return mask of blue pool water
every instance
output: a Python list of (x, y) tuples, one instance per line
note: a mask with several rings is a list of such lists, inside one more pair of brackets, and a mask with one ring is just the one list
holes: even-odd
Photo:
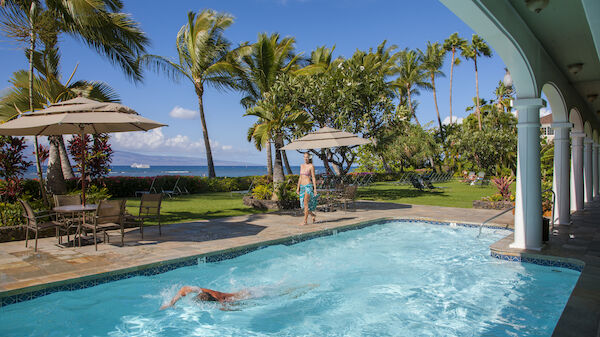
[[(147, 277), (136, 277), (76, 291), (61, 292), (0, 308), (0, 336), (387, 336), (547, 336), (551, 334), (579, 275), (577, 271), (503, 261), (489, 257), (488, 245), (506, 235), (507, 231), (486, 229), (481, 237), (477, 239), (477, 229), (416, 223), (394, 222), (307, 241), (291, 246), (271, 246), (230, 260), (177, 269), (166, 273)], [(220, 305), (213, 303), (199, 303), (188, 296), (168, 310), (158, 310), (182, 285), (195, 285), (227, 292), (249, 288), (256, 298), (245, 300), (223, 312)]]

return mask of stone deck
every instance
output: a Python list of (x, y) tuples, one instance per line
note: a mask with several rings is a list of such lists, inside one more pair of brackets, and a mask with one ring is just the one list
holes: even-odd
[[(158, 227), (146, 227), (143, 241), (136, 229), (129, 230), (125, 237), (125, 246), (121, 248), (119, 238), (114, 236), (110, 244), (99, 244), (96, 252), (93, 245), (76, 248), (59, 248), (54, 238), (39, 239), (37, 254), (30, 248), (25, 248), (23, 241), (0, 243), (0, 297), (22, 293), (43, 288), (49, 283), (60, 284), (83, 278), (93, 278), (100, 274), (112, 273), (143, 268), (148, 265), (216, 252), (280, 240), (286, 238), (383, 218), (402, 218), (478, 224), (497, 214), (498, 210), (485, 210), (370, 202), (358, 202), (355, 210), (328, 212), (318, 212), (318, 223), (305, 226), (297, 225), (302, 221), (299, 214), (276, 212), (178, 224), (164, 225), (162, 237), (158, 235)], [(600, 201), (596, 201), (589, 209), (573, 215), (573, 225), (559, 227), (547, 246), (540, 252), (512, 250), (507, 247), (512, 240), (510, 235), (491, 246), (492, 251), (508, 255), (539, 256), (555, 256), (583, 261), (586, 265), (554, 332), (554, 336), (599, 336), (600, 296)], [(490, 224), (512, 228), (513, 216), (510, 212), (494, 220)]]

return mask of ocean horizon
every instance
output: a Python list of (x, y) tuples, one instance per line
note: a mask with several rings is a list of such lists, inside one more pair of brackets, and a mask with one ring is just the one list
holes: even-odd
[[(137, 168), (125, 165), (112, 165), (108, 177), (123, 176), (128, 176), (139, 177), (169, 175), (196, 176), (208, 176), (208, 166), (185, 166), (181, 165), (167, 166), (151, 166), (147, 168)], [(237, 177), (244, 176), (267, 175), (267, 166), (261, 166), (245, 165), (243, 166), (215, 166), (215, 172), (218, 177)], [(32, 164), (29, 168), (24, 177), (30, 179), (37, 177), (36, 168)], [(316, 173), (326, 172), (324, 166), (315, 166)], [(297, 166), (292, 166), (292, 171), (295, 175), (299, 173), (299, 165)], [(43, 167), (44, 177), (46, 174), (46, 166)]]

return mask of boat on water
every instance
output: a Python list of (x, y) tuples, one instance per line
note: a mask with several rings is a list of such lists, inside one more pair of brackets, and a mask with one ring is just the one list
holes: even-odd
[(150, 168), (150, 165), (146, 164), (134, 163), (129, 167), (134, 168), (142, 169), (146, 169)]

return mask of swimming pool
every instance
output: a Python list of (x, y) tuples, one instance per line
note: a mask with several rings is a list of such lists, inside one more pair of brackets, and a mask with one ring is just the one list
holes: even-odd
[[(60, 292), (0, 308), (0, 336), (260, 336), (267, 335), (290, 336), (405, 336), (426, 335), (433, 336), (500, 335), (531, 336), (550, 335), (579, 276), (579, 272), (567, 269), (501, 261), (489, 256), (489, 245), (507, 234), (505, 230), (485, 230), (481, 237), (477, 239), (478, 229), (418, 223), (393, 222), (302, 242), (291, 246), (282, 245), (272, 246), (229, 260), (182, 268), (158, 275), (131, 278), (76, 291)], [(227, 292), (249, 287), (256, 296), (224, 311), (216, 303), (199, 303), (186, 297), (173, 308), (162, 311), (157, 309), (183, 285), (195, 285)]]

